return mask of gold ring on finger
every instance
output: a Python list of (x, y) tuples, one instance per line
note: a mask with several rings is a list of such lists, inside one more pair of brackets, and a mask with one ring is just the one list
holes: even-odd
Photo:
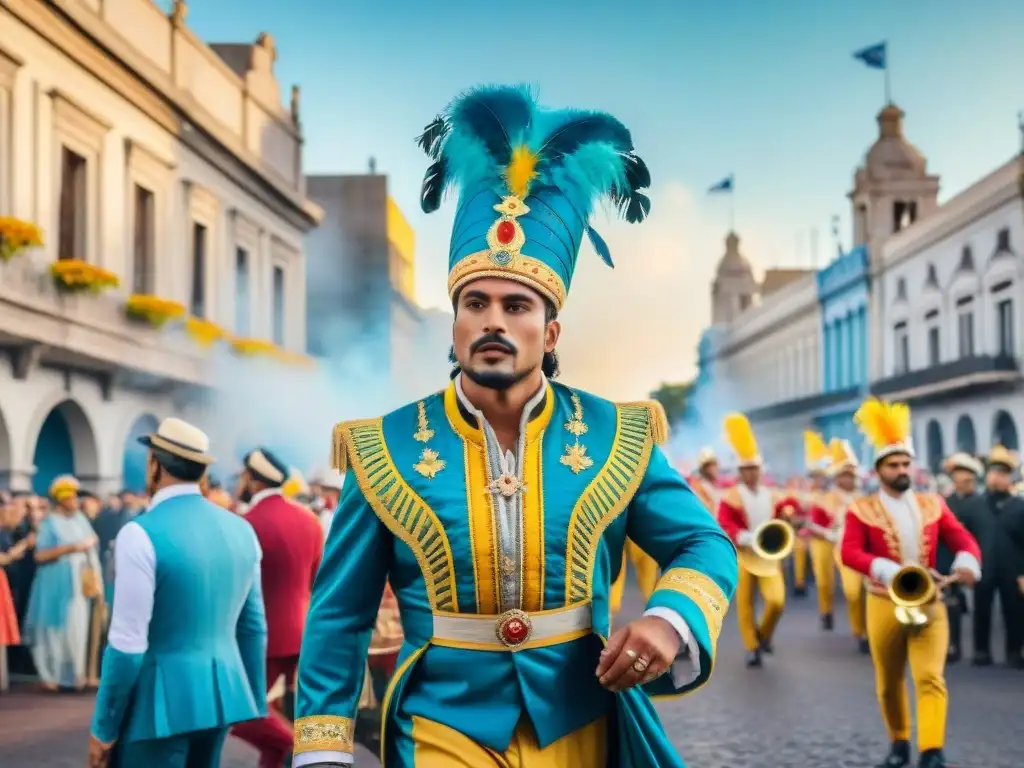
[(624, 652), (627, 657), (632, 660), (637, 660), (638, 656), (636, 652), (630, 649), (626, 649)]
[(636, 659), (633, 665), (633, 668), (636, 672), (641, 673), (645, 672), (649, 665), (649, 661), (642, 657)]

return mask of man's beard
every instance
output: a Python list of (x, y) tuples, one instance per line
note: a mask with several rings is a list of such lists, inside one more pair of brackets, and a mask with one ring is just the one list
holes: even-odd
[(505, 391), (526, 378), (536, 369), (535, 365), (526, 370), (517, 372), (487, 371), (477, 371), (470, 368), (463, 367), (462, 372), (472, 381), (479, 386), (498, 391)]
[(903, 493), (910, 489), (912, 482), (909, 475), (899, 475), (888, 484), (890, 488), (900, 493)]
[(251, 500), (253, 495), (250, 489), (247, 487), (240, 491), (238, 498), (243, 503), (248, 504)]

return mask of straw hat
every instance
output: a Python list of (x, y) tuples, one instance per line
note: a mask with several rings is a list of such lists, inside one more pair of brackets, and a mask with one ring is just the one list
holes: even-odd
[(956, 452), (947, 458), (944, 463), (944, 469), (947, 474), (951, 474), (955, 470), (967, 470), (978, 476), (982, 475), (984, 471), (982, 464), (974, 457), (965, 452)]
[(244, 466), (256, 479), (275, 487), (283, 485), (288, 479), (291, 474), (291, 469), (270, 451), (264, 448), (256, 448), (247, 455), (243, 461)]
[(140, 443), (149, 447), (197, 464), (209, 465), (215, 461), (209, 454), (209, 438), (202, 430), (178, 418), (170, 417), (162, 421), (155, 432), (138, 438)]
[(50, 497), (57, 501), (78, 495), (80, 488), (80, 483), (73, 475), (60, 475), (53, 480), (48, 491)]
[(1016, 453), (1001, 445), (995, 445), (987, 458), (987, 462), (990, 468), (994, 465), (1005, 467), (1011, 473), (1017, 471), (1020, 465), (1019, 459)]

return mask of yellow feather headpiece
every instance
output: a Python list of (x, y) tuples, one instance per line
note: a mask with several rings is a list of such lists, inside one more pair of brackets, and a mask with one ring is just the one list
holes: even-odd
[(725, 417), (723, 426), (726, 438), (737, 457), (740, 467), (760, 466), (762, 462), (757, 442), (749, 421), (745, 415), (738, 413), (731, 413)]
[(819, 470), (823, 469), (823, 465), (829, 454), (829, 450), (827, 445), (821, 435), (812, 431), (804, 431), (805, 460), (805, 465), (808, 470)]
[(845, 471), (854, 471), (858, 470), (860, 465), (855, 451), (848, 441), (833, 438), (829, 445), (831, 464), (829, 468), (829, 474), (833, 476), (837, 475)]
[(865, 401), (854, 415), (854, 422), (876, 450), (876, 461), (894, 453), (903, 453), (914, 457), (911, 434), (911, 414), (909, 406), (903, 403), (888, 403), (872, 397)]
[(525, 145), (519, 145), (512, 150), (510, 161), (505, 170), (505, 177), (510, 192), (521, 200), (528, 196), (531, 184), (537, 176), (536, 168), (538, 161), (538, 156)]

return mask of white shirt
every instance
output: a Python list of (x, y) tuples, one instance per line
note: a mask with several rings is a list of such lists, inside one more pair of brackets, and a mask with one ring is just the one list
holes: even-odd
[[(871, 577), (887, 586), (891, 582), (896, 573), (904, 564), (920, 564), (920, 527), (921, 515), (915, 492), (910, 489), (897, 498), (882, 491), (878, 494), (883, 506), (895, 525), (899, 536), (901, 562), (895, 562), (886, 558), (875, 558), (871, 564)], [(956, 553), (951, 570), (965, 569), (972, 572), (977, 581), (981, 575), (980, 563), (973, 554), (964, 551)]]
[[(108, 633), (108, 644), (122, 653), (135, 654), (145, 653), (148, 648), (148, 631), (154, 607), (156, 583), (156, 555), (152, 542), (140, 524), (132, 520), (124, 526), (115, 538), (115, 587), (110, 626)], [(152, 498), (147, 511), (172, 498), (188, 495), (201, 495), (199, 485), (183, 483), (162, 488)], [(259, 564), (255, 578), (259, 578)]]
[(747, 520), (747, 530), (741, 531), (737, 537), (737, 543), (741, 546), (749, 546), (753, 541), (753, 535), (758, 526), (773, 519), (775, 515), (773, 494), (771, 489), (763, 485), (759, 485), (755, 491), (750, 490), (745, 484), (741, 483), (736, 486), (742, 502)]

